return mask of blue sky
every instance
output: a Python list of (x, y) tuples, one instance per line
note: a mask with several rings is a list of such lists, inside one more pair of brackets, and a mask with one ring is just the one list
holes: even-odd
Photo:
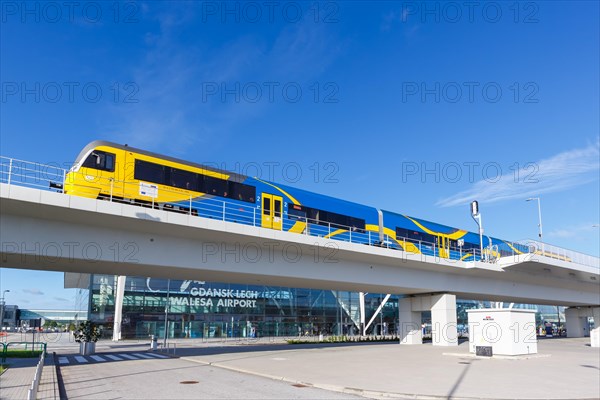
[[(467, 204), (473, 199), (479, 200), (487, 234), (513, 240), (537, 237), (537, 207), (525, 198), (541, 196), (545, 241), (597, 256), (599, 252), (599, 191), (599, 7), (597, 2), (482, 2), (470, 8), (461, 2), (280, 2), (270, 7), (262, 2), (153, 2), (91, 2), (2, 2), (0, 49), (1, 97), (0, 143), (1, 155), (39, 162), (68, 163), (92, 140), (105, 139), (213, 165), (466, 229), (475, 229)], [(33, 308), (72, 308), (74, 292), (62, 289), (62, 274), (2, 269), (0, 287), (11, 290), (6, 301)]]

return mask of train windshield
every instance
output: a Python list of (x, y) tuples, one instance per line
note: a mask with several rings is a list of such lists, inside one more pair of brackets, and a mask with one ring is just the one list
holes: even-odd
[(115, 163), (115, 156), (113, 153), (103, 152), (105, 151), (93, 150), (90, 154), (82, 164), (83, 167), (101, 170), (110, 171), (114, 171)]

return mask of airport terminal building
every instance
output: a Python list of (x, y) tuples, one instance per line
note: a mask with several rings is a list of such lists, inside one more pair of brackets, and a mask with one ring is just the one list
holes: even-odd
[[(321, 333), (328, 335), (358, 335), (364, 329), (365, 333), (378, 335), (395, 333), (398, 322), (398, 299), (402, 296), (381, 294), (252, 285), (221, 283), (186, 280), (174, 280), (138, 277), (126, 277), (125, 282), (121, 331), (121, 339), (146, 338), (150, 335), (156, 335), (160, 338), (167, 334), (169, 338), (199, 338), (230, 337), (234, 338), (313, 335)], [(65, 287), (81, 287), (80, 294), (86, 297), (80, 304), (87, 303), (89, 319), (103, 326), (104, 337), (111, 337), (115, 315), (115, 289), (117, 285), (117, 277), (112, 275), (65, 274)], [(467, 309), (490, 306), (488, 302), (457, 300), (457, 321), (459, 333), (467, 324)], [(536, 320), (540, 323), (544, 321), (564, 321), (564, 311), (551, 306), (519, 306), (537, 309)], [(430, 319), (429, 312), (423, 312), (423, 322), (426, 327)], [(165, 330), (165, 320), (168, 324)]]

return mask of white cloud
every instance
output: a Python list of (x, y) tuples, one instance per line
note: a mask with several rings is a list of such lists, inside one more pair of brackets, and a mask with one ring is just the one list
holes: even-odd
[(22, 288), (23, 292), (33, 295), (44, 295), (44, 291), (43, 293), (40, 289), (35, 288), (32, 288), (28, 289), (23, 289)]
[(546, 193), (563, 191), (563, 190), (598, 180), (600, 168), (600, 141), (585, 147), (566, 151), (538, 162), (526, 165), (516, 173), (512, 171), (494, 180), (481, 180), (477, 182), (470, 188), (440, 200), (435, 204), (444, 207), (463, 205), (467, 204), (476, 199), (481, 202), (492, 203), (506, 200), (521, 199)]
[(567, 227), (559, 229), (555, 229), (547, 233), (547, 237), (553, 237), (562, 239), (571, 238), (581, 237), (586, 236), (593, 232), (598, 230), (593, 223), (589, 222), (590, 223), (582, 223), (578, 225), (574, 226)]

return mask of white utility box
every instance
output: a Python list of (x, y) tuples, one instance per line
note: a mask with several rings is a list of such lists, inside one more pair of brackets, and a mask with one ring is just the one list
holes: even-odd
[(591, 330), (590, 335), (591, 343), (591, 347), (600, 347), (600, 327), (596, 327), (595, 329)]
[(513, 309), (467, 309), (469, 330), (469, 346), (470, 352), (480, 355), (524, 355), (537, 353), (537, 343), (535, 319), (535, 310)]

